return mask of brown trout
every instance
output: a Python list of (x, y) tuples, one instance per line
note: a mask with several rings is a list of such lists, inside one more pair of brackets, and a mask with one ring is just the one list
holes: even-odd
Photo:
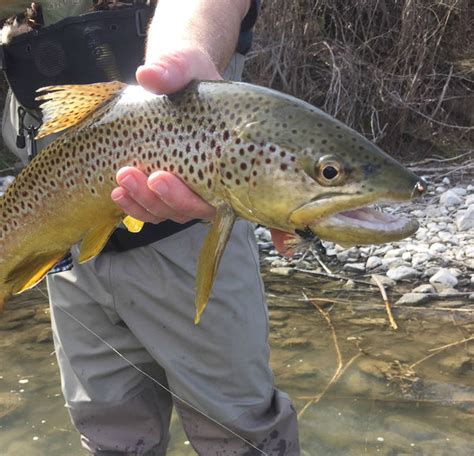
[(196, 282), (196, 323), (200, 317), (208, 300), (222, 253), (237, 217), (287, 232), (308, 231), (320, 238), (347, 245), (388, 242), (401, 239), (414, 233), (418, 226), (416, 221), (387, 215), (366, 206), (381, 201), (407, 201), (425, 192), (425, 183), (365, 138), (320, 110), (302, 101), (266, 88), (235, 82), (195, 82), (179, 93), (171, 96), (156, 96), (139, 87), (114, 82), (80, 86), (58, 86), (42, 89), (44, 121), (38, 138), (70, 128), (40, 153), (17, 177), (0, 201), (0, 310), (10, 295), (24, 291), (39, 282), (53, 265), (65, 255), (73, 244), (80, 243), (80, 262), (84, 262), (99, 254), (113, 231), (122, 221), (130, 231), (138, 232), (144, 223), (126, 216), (111, 200), (110, 193), (116, 185), (115, 174), (123, 166), (136, 166), (148, 175), (157, 170), (169, 171), (180, 177), (191, 189), (216, 208), (217, 212), (199, 257)]

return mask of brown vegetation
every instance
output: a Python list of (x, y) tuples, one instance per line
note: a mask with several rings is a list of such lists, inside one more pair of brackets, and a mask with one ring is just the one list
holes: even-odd
[(380, 144), (390, 152), (402, 156), (436, 151), (448, 155), (455, 149), (474, 147), (474, 7), (471, 0), (357, 0), (350, 2), (342, 0), (265, 0), (257, 27), (256, 40), (247, 71), (247, 77), (253, 82), (279, 89), (315, 104)]

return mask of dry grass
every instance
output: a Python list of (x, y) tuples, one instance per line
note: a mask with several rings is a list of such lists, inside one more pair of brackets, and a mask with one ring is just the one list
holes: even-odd
[(461, 147), (471, 148), (474, 140), (474, 16), (471, 0), (405, 0), (397, 2), (385, 0), (357, 0), (350, 2), (339, 0), (266, 0), (257, 27), (256, 40), (247, 71), (247, 78), (254, 82), (279, 89), (315, 104), (361, 132), (393, 153), (403, 156), (409, 151), (419, 153), (420, 149), (445, 152)]

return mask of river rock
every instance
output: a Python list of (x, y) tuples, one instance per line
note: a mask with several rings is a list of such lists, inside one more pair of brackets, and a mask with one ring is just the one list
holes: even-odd
[(429, 279), (430, 283), (434, 285), (437, 289), (437, 286), (446, 287), (453, 287), (457, 285), (458, 281), (456, 277), (447, 269), (442, 268), (437, 272)]
[(445, 244), (438, 242), (434, 242), (430, 247), (429, 249), (430, 253), (437, 254), (445, 252), (447, 248)]
[(392, 279), (396, 281), (400, 281), (400, 280), (413, 278), (418, 276), (419, 273), (413, 268), (412, 267), (404, 266), (399, 266), (392, 268), (387, 271), (387, 276)]
[(459, 291), (455, 289), (450, 287), (446, 288), (443, 287), (443, 288), (439, 290), (438, 296), (441, 298), (459, 298), (460, 293)]
[(36, 314), (35, 312), (34, 320), (40, 323), (49, 323), (51, 322), (51, 318), (49, 308), (45, 307), (41, 307), (36, 309)]
[(258, 240), (261, 241), (265, 242), (269, 242), (272, 240), (270, 231), (267, 229), (263, 227), (259, 227), (255, 229), (255, 234)]
[(459, 196), (465, 196), (467, 194), (467, 190), (461, 187), (454, 187), (449, 190)]
[(405, 249), (401, 248), (395, 248), (390, 250), (385, 253), (384, 258), (388, 258), (401, 257), (402, 255), (405, 251)]
[(456, 225), (458, 230), (461, 231), (465, 231), (474, 228), (474, 204), (473, 204), (469, 206), (467, 210), (456, 219)]
[(43, 328), (36, 338), (36, 342), (39, 343), (44, 343), (51, 342), (53, 341), (53, 337), (52, 330), (50, 326), (46, 326), (48, 327)]
[(461, 352), (455, 354), (441, 358), (438, 362), (439, 365), (445, 369), (458, 375), (463, 375), (474, 369), (474, 361), (472, 357), (465, 355)]
[(365, 272), (365, 264), (363, 263), (346, 263), (343, 267), (344, 270), (347, 270), (357, 272)]
[(412, 258), (411, 263), (412, 261), (412, 266), (415, 268), (428, 262), (432, 258), (432, 254), (428, 252), (423, 252), (421, 253), (415, 253)]
[(281, 342), (280, 346), (284, 348), (307, 348), (311, 346), (311, 341), (306, 338), (300, 337), (292, 337), (286, 339)]
[(440, 203), (445, 206), (456, 206), (462, 204), (463, 200), (462, 199), (459, 195), (451, 190), (447, 190), (447, 191), (440, 195)]
[(418, 293), (416, 294), (423, 293), (436, 293), (436, 291), (434, 287), (432, 285), (428, 284), (422, 284), (412, 290), (412, 293)]
[(8, 321), (8, 322), (24, 320), (34, 317), (35, 313), (36, 313), (35, 309), (29, 308), (19, 308), (21, 309), (10, 310), (6, 312), (2, 318), (4, 321)]
[(24, 403), (21, 397), (12, 393), (2, 392), (0, 394), (0, 420), (8, 416), (24, 407)]
[(367, 258), (366, 264), (366, 268), (369, 269), (373, 269), (381, 265), (382, 264), (382, 260), (379, 257), (375, 256), (371, 256)]
[(439, 231), (437, 234), (441, 241), (447, 243), (449, 243), (455, 245), (459, 245), (459, 241), (458, 237), (448, 231)]
[(0, 330), (13, 330), (21, 327), (24, 323), (24, 321), (4, 321), (0, 320)]
[(415, 306), (423, 304), (429, 301), (432, 297), (430, 294), (424, 293), (405, 293), (397, 302), (396, 300), (396, 305), (410, 305)]
[(288, 276), (293, 275), (295, 271), (293, 268), (289, 267), (272, 267), (271, 269), (270, 267), (270, 272), (277, 275), (284, 276)]
[(381, 282), (383, 286), (389, 288), (393, 288), (396, 284), (396, 282), (392, 279), (386, 276), (378, 275), (379, 274), (375, 274), (371, 276), (370, 283), (377, 286), (377, 284), (374, 278), (374, 275)]

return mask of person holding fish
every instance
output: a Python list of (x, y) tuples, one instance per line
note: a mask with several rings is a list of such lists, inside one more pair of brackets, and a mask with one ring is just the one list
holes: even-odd
[[(191, 445), (199, 455), (299, 455), (299, 446), (295, 411), (287, 395), (275, 389), (269, 363), (267, 310), (259, 269), (258, 252), (251, 223), (242, 220), (236, 221), (221, 261), (205, 318), (196, 326), (192, 319), (197, 256), (208, 229), (206, 225), (195, 221), (215, 218), (215, 208), (193, 193), (183, 181), (170, 172), (156, 171), (149, 175), (137, 167), (124, 167), (116, 173), (117, 186), (110, 195), (120, 209), (134, 219), (149, 223), (140, 241), (128, 240), (126, 231), (118, 228), (102, 253), (88, 263), (78, 264), (78, 247), (72, 250), (72, 269), (48, 275), (48, 282), (56, 352), (61, 372), (62, 388), (71, 418), (81, 435), (83, 446), (95, 455), (109, 456), (130, 455), (165, 456), (168, 444), (171, 409), (175, 406)], [(244, 53), (248, 50), (248, 40), (257, 14), (258, 2), (247, 0), (190, 0), (183, 2), (160, 0), (148, 30), (145, 62), (136, 72), (137, 81), (146, 89), (157, 94), (173, 94), (195, 79), (208, 80), (227, 78), (240, 79), (244, 57), (234, 50), (245, 34)], [(66, 2), (41, 2), (45, 18), (69, 15)], [(5, 138), (17, 136), (16, 123), (5, 119), (4, 131)], [(87, 11), (90, 2), (73, 2), (77, 13)], [(275, 244), (283, 249), (284, 233), (274, 230)], [(13, 118), (17, 111), (10, 106), (8, 115)], [(156, 384), (155, 379), (169, 388), (171, 393)], [(128, 2), (110, 2), (117, 8)], [(8, 37), (14, 36), (14, 30), (8, 29)]]

